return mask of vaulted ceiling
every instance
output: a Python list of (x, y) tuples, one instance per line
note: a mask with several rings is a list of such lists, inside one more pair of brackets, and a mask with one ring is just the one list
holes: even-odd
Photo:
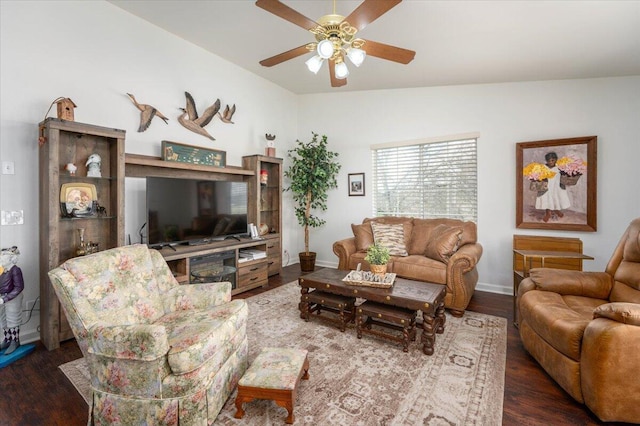
[[(308, 71), (304, 63), (310, 53), (269, 68), (261, 66), (258, 61), (315, 40), (311, 33), (256, 6), (254, 1), (244, 0), (221, 1), (129, 0), (109, 0), (115, 5), (169, 32), (297, 94), (508, 82), (640, 75), (640, 1), (431, 1), (405, 0), (358, 33), (359, 37), (416, 51), (416, 57), (408, 66), (368, 56), (359, 69), (348, 62), (350, 73), (347, 86), (331, 88), (326, 63), (316, 76)], [(333, 12), (334, 2), (330, 0), (317, 1), (284, 1), (284, 3), (312, 20)], [(359, 5), (360, 1), (339, 1), (335, 1), (336, 13), (346, 16)]]

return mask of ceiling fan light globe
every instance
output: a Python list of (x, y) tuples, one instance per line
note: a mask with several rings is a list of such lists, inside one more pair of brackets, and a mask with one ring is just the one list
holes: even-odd
[(347, 52), (347, 55), (351, 62), (357, 67), (359, 67), (363, 62), (366, 56), (366, 52), (364, 50), (356, 48), (349, 48)]
[(324, 60), (320, 56), (316, 55), (306, 61), (305, 63), (307, 67), (312, 73), (317, 74), (321, 67)]
[(346, 63), (342, 62), (340, 62), (335, 64), (335, 77), (338, 79), (344, 79), (349, 75), (349, 71), (346, 65)]
[(332, 42), (327, 39), (320, 41), (317, 46), (317, 50), (318, 56), (319, 56), (324, 59), (328, 59), (332, 57), (334, 53), (334, 47)]

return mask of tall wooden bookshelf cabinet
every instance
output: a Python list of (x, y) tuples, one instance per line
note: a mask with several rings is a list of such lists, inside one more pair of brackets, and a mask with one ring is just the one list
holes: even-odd
[(283, 159), (259, 155), (243, 156), (243, 168), (254, 171), (255, 177), (249, 180), (248, 195), (248, 220), (258, 226), (266, 226), (268, 232), (262, 236), (267, 242), (268, 276), (281, 274), (282, 268), (281, 236), (282, 230), (282, 175)]
[[(39, 133), (42, 142), (39, 148), (39, 173), (40, 247), (39, 252), (40, 274), (40, 334), (42, 342), (49, 350), (59, 347), (59, 342), (74, 337), (49, 280), (47, 273), (70, 258), (76, 257), (82, 231), (85, 244), (93, 243), (96, 251), (124, 245), (124, 223), (125, 131), (53, 118), (48, 118), (39, 124)], [(77, 188), (84, 189), (85, 193), (96, 194), (89, 202), (93, 207), (83, 215), (69, 215), (64, 197)], [(91, 154), (98, 154), (101, 160), (99, 177), (89, 177), (86, 162)], [(78, 169), (72, 174), (65, 166), (71, 162)], [(95, 202), (104, 209), (95, 210)]]

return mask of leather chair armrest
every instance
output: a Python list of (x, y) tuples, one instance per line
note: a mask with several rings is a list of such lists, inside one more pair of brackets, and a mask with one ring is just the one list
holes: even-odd
[(124, 325), (107, 325), (99, 323), (88, 329), (88, 352), (94, 355), (122, 359), (144, 361), (152, 361), (165, 356), (169, 349), (168, 337), (164, 326), (160, 325), (146, 324)]
[(599, 299), (608, 299), (610, 293), (613, 286), (613, 280), (611, 276), (604, 272), (587, 272), (561, 269), (547, 268), (535, 268), (530, 270), (529, 277), (533, 282), (538, 290), (549, 291), (564, 295), (572, 295), (596, 298)]
[(351, 237), (349, 238), (337, 241), (333, 245), (333, 251), (339, 259), (338, 269), (343, 270), (349, 270), (349, 258), (352, 254), (356, 253), (356, 246), (355, 237)]
[(594, 318), (607, 318), (622, 323), (636, 326), (640, 326), (640, 304), (623, 302), (614, 302), (612, 303), (608, 303), (601, 305), (594, 310)]
[(175, 286), (165, 293), (163, 301), (165, 312), (172, 312), (181, 310), (202, 309), (227, 303), (231, 301), (231, 283), (227, 282), (217, 282), (215, 283), (205, 283)]

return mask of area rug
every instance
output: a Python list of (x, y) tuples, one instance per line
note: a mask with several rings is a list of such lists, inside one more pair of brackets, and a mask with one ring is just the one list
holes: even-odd
[[(247, 299), (250, 313), (248, 327), (250, 363), (264, 347), (294, 347), (309, 350), (310, 380), (301, 382), (294, 411), (297, 424), (322, 425), (500, 425), (502, 421), (506, 351), (507, 319), (467, 311), (461, 319), (447, 314), (445, 332), (436, 336), (435, 352), (431, 357), (423, 354), (419, 340), (411, 344), (406, 354), (397, 343), (367, 335), (358, 340), (353, 326), (342, 332), (334, 325), (315, 318), (308, 322), (299, 318), (298, 306), (300, 294), (298, 284), (294, 282)], [(215, 425), (257, 424), (261, 425), (282, 424), (287, 415), (286, 410), (269, 401), (258, 400), (245, 404), (245, 417), (241, 420), (235, 419), (234, 391), (216, 419)], [(82, 358), (59, 367), (88, 402), (90, 397), (88, 368)]]

